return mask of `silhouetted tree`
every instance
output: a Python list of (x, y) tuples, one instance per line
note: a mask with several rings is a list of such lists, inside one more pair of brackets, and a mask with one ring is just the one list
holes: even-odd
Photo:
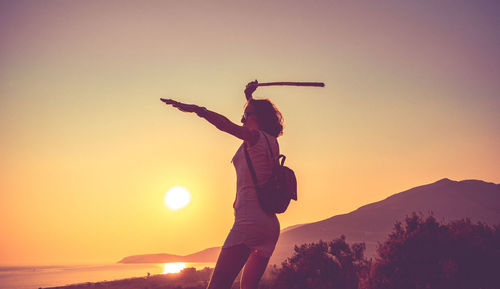
[(304, 289), (308, 288), (321, 289), (333, 289), (337, 288), (348, 289), (358, 289), (358, 284), (359, 276), (367, 273), (368, 269), (368, 262), (364, 257), (365, 244), (354, 244), (351, 246), (345, 242), (345, 235), (330, 242), (319, 241), (318, 243), (304, 244), (299, 247), (295, 246), (294, 251), (294, 255), (282, 263), (282, 267), (275, 270), (275, 279), (272, 288), (281, 289)]
[(500, 288), (499, 262), (500, 258), (500, 231), (498, 226), (490, 227), (482, 223), (472, 224), (468, 219), (457, 221), (444, 225), (437, 222), (433, 216), (423, 217), (414, 213), (405, 219), (405, 224), (396, 223), (392, 232), (387, 239), (378, 249), (378, 256), (373, 264), (369, 281), (367, 287), (373, 289), (428, 288), (451, 289)]

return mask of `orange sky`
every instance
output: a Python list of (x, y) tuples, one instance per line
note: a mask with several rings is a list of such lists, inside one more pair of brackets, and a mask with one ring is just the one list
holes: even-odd
[[(244, 107), (244, 85), (250, 81), (325, 81), (326, 88), (269, 87), (257, 89), (256, 97), (271, 97), (284, 114), (286, 128), (279, 142), (288, 164), (297, 172), (300, 201), (279, 217), (282, 227), (320, 220), (384, 198), (392, 194), (446, 177), (456, 180), (479, 179), (500, 184), (500, 99), (499, 6), (495, 1), (463, 4), (453, 2), (427, 3), (371, 1), (360, 6), (352, 1), (105, 1), (1, 1), (0, 12), (0, 264), (53, 264), (115, 262), (127, 255), (164, 252), (183, 254), (222, 244), (233, 222), (232, 207), (235, 191), (235, 171), (230, 161), (240, 142), (192, 115), (184, 114), (161, 104), (160, 96), (205, 106), (239, 122)], [(165, 192), (174, 185), (186, 186), (192, 193), (192, 202), (186, 209), (171, 211), (162, 204)]]

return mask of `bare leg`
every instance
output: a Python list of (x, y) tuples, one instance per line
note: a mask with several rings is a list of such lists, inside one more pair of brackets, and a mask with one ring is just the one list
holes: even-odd
[(269, 258), (261, 256), (256, 251), (252, 251), (250, 255), (245, 266), (241, 279), (240, 284), (240, 289), (257, 289), (258, 284), (266, 269), (267, 265), (269, 261)]
[(245, 244), (241, 244), (227, 248), (223, 248), (220, 253), (213, 273), (209, 284), (207, 289), (230, 289), (236, 277), (247, 260), (250, 254), (250, 250)]

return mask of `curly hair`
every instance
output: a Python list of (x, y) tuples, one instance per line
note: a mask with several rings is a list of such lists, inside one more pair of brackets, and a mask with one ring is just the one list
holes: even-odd
[(277, 138), (278, 137), (283, 134), (284, 122), (283, 116), (279, 110), (270, 99), (250, 99), (246, 105), (251, 104), (255, 111), (258, 121), (260, 128), (269, 134)]

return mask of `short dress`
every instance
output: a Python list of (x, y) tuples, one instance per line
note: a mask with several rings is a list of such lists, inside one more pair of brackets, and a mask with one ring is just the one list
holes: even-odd
[[(264, 257), (271, 257), (280, 233), (280, 225), (276, 214), (267, 214), (261, 207), (257, 198), (256, 191), (246, 159), (244, 149), (242, 144), (237, 151), (232, 160), (236, 170), (237, 178), (237, 191), (234, 207), (235, 221), (224, 243), (223, 248), (226, 248), (240, 244), (244, 244), (250, 248), (254, 252)], [(257, 178), (259, 184), (266, 182), (270, 177), (274, 163), (267, 143), (264, 134), (266, 134), (274, 156), (279, 156), (279, 147), (276, 138), (264, 132), (259, 130), (259, 136), (257, 143), (247, 149), (255, 171)]]

